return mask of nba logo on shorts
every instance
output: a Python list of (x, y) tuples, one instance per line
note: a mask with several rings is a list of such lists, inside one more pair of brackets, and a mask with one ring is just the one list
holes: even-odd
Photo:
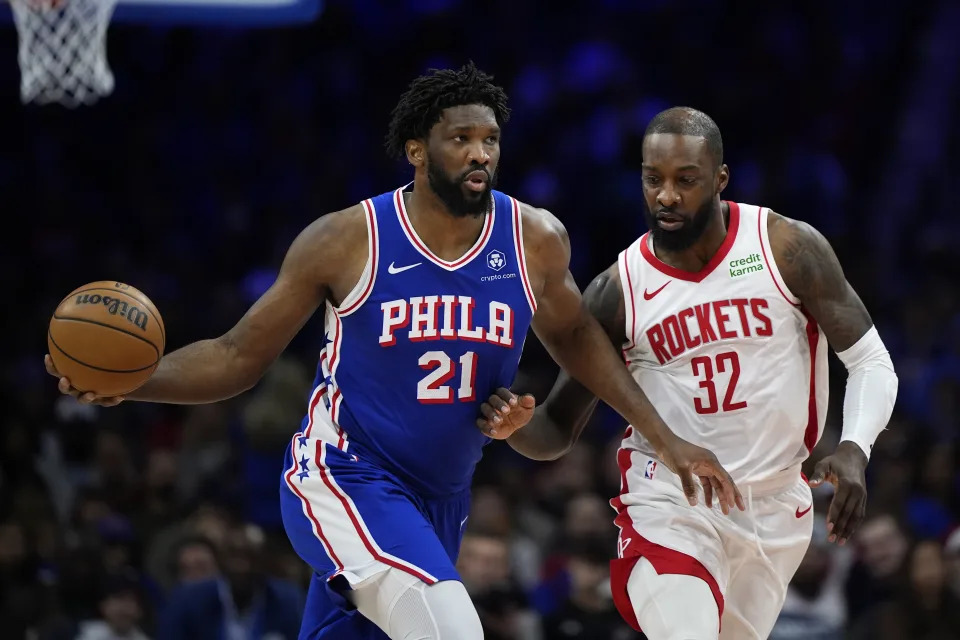
[(653, 479), (656, 468), (657, 464), (655, 460), (648, 460), (645, 468), (644, 477), (648, 479)]

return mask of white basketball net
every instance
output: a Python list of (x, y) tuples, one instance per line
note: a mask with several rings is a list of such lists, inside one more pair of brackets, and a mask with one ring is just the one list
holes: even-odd
[(21, 72), (21, 99), (23, 103), (35, 102), (40, 104), (57, 103), (70, 107), (93, 103), (112, 92), (115, 81), (106, 60), (106, 33), (117, 0), (10, 0), (19, 36), (19, 64)]

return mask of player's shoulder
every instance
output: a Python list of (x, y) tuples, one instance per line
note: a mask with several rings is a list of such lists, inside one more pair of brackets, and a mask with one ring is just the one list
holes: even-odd
[(366, 243), (367, 235), (367, 214), (366, 209), (360, 202), (347, 208), (323, 214), (314, 220), (302, 231), (301, 235), (311, 240), (314, 245), (332, 249), (339, 247), (352, 248), (357, 242)]
[(789, 252), (801, 250), (806, 247), (819, 247), (829, 243), (821, 232), (812, 225), (804, 221), (786, 216), (768, 208), (767, 221), (767, 231), (771, 246), (775, 254), (785, 251)]
[(326, 273), (338, 265), (343, 264), (358, 255), (365, 257), (367, 252), (367, 225), (365, 208), (359, 203), (344, 209), (324, 214), (315, 219), (302, 230), (293, 242), (288, 253), (288, 259), (311, 270)]
[(546, 209), (537, 207), (516, 199), (520, 212), (525, 244), (539, 246), (543, 244), (549, 245), (555, 243), (559, 243), (563, 245), (568, 245), (569, 241), (565, 227), (555, 215)]

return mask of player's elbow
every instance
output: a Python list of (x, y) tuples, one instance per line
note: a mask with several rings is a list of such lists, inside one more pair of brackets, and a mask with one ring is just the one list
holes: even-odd
[(507, 439), (508, 445), (521, 455), (531, 460), (543, 462), (555, 461), (567, 453), (572, 448), (572, 444), (566, 445), (561, 442), (548, 442), (540, 441), (534, 442), (529, 439), (520, 438), (516, 436)]
[(223, 379), (229, 380), (231, 395), (238, 395), (251, 389), (259, 382), (269, 365), (259, 358), (253, 349), (247, 348), (228, 333), (217, 339), (223, 356), (221, 360), (223, 371)]

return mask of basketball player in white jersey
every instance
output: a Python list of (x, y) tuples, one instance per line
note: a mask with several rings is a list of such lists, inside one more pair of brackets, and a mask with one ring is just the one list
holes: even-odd
[[(621, 494), (612, 501), (619, 530), (618, 558), (610, 564), (614, 598), (623, 617), (652, 640), (766, 639), (776, 620), (789, 583), (809, 544), (813, 519), (810, 487), (828, 481), (837, 487), (827, 516), (830, 539), (844, 545), (863, 517), (866, 498), (864, 472), (872, 446), (891, 415), (898, 384), (891, 360), (862, 302), (846, 280), (831, 246), (813, 227), (758, 206), (720, 200), (729, 178), (718, 127), (706, 114), (687, 108), (672, 108), (657, 115), (646, 130), (643, 146), (642, 185), (650, 231), (621, 253), (617, 263), (594, 279), (584, 298), (614, 344), (621, 349), (628, 368), (665, 420), (684, 438), (714, 451), (748, 500), (745, 513), (712, 504), (714, 486), (703, 484), (703, 504), (691, 507), (675, 474), (664, 468), (647, 441), (629, 426), (616, 459), (621, 473)], [(480, 429), (496, 428), (514, 449), (534, 459), (556, 459), (576, 441), (598, 400), (562, 371), (546, 401), (534, 411), (534, 398), (502, 389), (481, 407)], [(848, 368), (841, 441), (834, 453), (819, 462), (808, 484), (800, 468), (822, 434), (827, 404), (827, 342)]]

